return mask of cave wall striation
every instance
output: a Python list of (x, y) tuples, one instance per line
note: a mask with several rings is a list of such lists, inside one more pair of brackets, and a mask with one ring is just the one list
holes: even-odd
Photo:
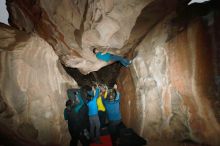
[(216, 56), (214, 60), (213, 55), (217, 56), (216, 52), (219, 50), (218, 43), (220, 38), (216, 37), (219, 32), (218, 26), (219, 22), (219, 15), (215, 17), (213, 12), (204, 17), (198, 17), (189, 21), (185, 28), (181, 26), (177, 29), (170, 29), (169, 23), (175, 15), (171, 14), (153, 28), (135, 50), (138, 54), (129, 70), (123, 69), (119, 76), (118, 81), (122, 95), (121, 109), (124, 121), (126, 125), (131, 127), (142, 136), (151, 141), (174, 141), (178, 142), (186, 140), (191, 140), (195, 142), (212, 145), (220, 145), (219, 137), (220, 133), (219, 113), (220, 109), (219, 102), (219, 91), (216, 90), (216, 82), (215, 77), (220, 75), (214, 72), (219, 69), (216, 65), (219, 60)]
[(9, 145), (30, 145), (34, 146), (47, 145), (68, 145), (70, 139), (68, 132), (67, 125), (63, 119), (63, 111), (65, 104), (67, 87), (78, 87), (75, 81), (67, 75), (59, 61), (57, 56), (50, 45), (36, 34), (28, 34), (14, 29), (0, 23), (0, 100), (0, 143), (5, 142)]

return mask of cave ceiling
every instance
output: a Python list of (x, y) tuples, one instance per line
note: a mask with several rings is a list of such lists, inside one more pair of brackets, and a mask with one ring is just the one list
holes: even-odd
[(9, 22), (12, 26), (28, 33), (36, 32), (50, 44), (53, 48), (63, 64), (67, 67), (78, 68), (83, 74), (87, 74), (93, 71), (97, 71), (108, 63), (97, 60), (95, 56), (92, 52), (92, 47), (98, 47), (102, 52), (105, 48), (110, 47), (110, 52), (122, 55), (128, 55), (134, 47), (138, 45), (143, 38), (149, 31), (156, 24), (168, 14), (172, 11), (176, 9), (176, 5), (179, 4), (183, 5), (190, 0), (183, 0), (179, 1), (175, 0), (123, 0), (119, 1), (109, 0), (61, 0), (54, 0), (52, 4), (50, 0), (7, 0), (7, 5), (10, 17)]

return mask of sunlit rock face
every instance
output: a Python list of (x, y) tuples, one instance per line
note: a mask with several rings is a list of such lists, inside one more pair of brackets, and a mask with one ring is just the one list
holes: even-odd
[(22, 145), (27, 146), (54, 145), (61, 146), (68, 145), (69, 141), (69, 136), (67, 126), (63, 118), (63, 110), (65, 105), (66, 93), (67, 87), (76, 86), (75, 81), (67, 75), (65, 71), (63, 70), (56, 54), (50, 45), (36, 34), (29, 35), (25, 33), (1, 24), (0, 27), (0, 93), (0, 130), (1, 142), (5, 142), (10, 146), (15, 145), (19, 146)]
[[(28, 32), (36, 32), (48, 42), (54, 48), (56, 53), (66, 66), (80, 69), (82, 73), (86, 74), (92, 71), (95, 71), (108, 64), (107, 63), (97, 60), (92, 51), (93, 46), (103, 49), (107, 47), (112, 47), (111, 52), (114, 53), (123, 55), (124, 53), (128, 52), (133, 43), (139, 40), (139, 37), (145, 33), (163, 16), (173, 9), (176, 0), (170, 0), (169, 2), (165, 0), (122, 0), (118, 1), (114, 0), (55, 0), (52, 3), (51, 0), (17, 0), (15, 1), (7, 0), (7, 4), (10, 16), (10, 24), (21, 30)], [(147, 14), (154, 13), (147, 17), (143, 16), (144, 21), (140, 21), (133, 31), (136, 21), (143, 9), (148, 6), (150, 6), (145, 13)], [(139, 31), (141, 27), (145, 27), (144, 31)]]
[[(122, 100), (121, 104), (124, 122), (129, 126), (133, 127), (138, 133), (151, 141), (167, 141), (175, 141), (192, 140), (199, 143), (203, 143), (213, 145), (220, 145), (219, 134), (220, 136), (219, 92), (216, 87), (219, 87), (219, 66), (217, 65), (220, 60), (217, 54), (219, 51), (219, 14), (213, 12), (204, 17), (199, 17), (188, 22), (185, 28), (178, 27), (181, 31), (170, 30), (169, 21), (174, 17), (171, 15), (157, 25), (143, 40), (135, 50), (139, 53), (134, 60), (130, 70), (125, 69), (122, 71), (118, 80), (122, 94)], [(169, 37), (171, 32), (173, 37)]]

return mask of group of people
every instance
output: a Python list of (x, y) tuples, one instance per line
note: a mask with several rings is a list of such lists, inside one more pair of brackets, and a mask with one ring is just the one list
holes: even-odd
[[(116, 83), (113, 88), (110, 89), (105, 85), (95, 83), (92, 87), (88, 86), (84, 86), (79, 89), (67, 89), (68, 100), (66, 102), (66, 107), (64, 110), (64, 118), (68, 123), (68, 127), (70, 134), (72, 138), (70, 142), (70, 146), (77, 146), (79, 139), (83, 146), (89, 146), (90, 142), (101, 143), (100, 138), (100, 130), (108, 127), (110, 133), (113, 141), (116, 139), (115, 135), (117, 132), (117, 126), (121, 123), (120, 102), (120, 94), (117, 88)], [(128, 67), (132, 62), (132, 61), (121, 56), (109, 53), (107, 49), (103, 52), (98, 51), (97, 48), (93, 48), (93, 52), (99, 60), (107, 62), (107, 63), (112, 62), (120, 62), (123, 66)]]
[(100, 130), (104, 130), (104, 129), (108, 128), (110, 133), (113, 137), (114, 140), (114, 133), (115, 135), (117, 125), (121, 123), (120, 100), (120, 94), (118, 90), (116, 83), (113, 88), (109, 89), (106, 85), (96, 83), (96, 84), (91, 87), (88, 86), (82, 87), (79, 89), (67, 89), (68, 100), (66, 102), (66, 107), (64, 111), (64, 117), (68, 122), (68, 126), (70, 134), (72, 138), (69, 146), (77, 146), (79, 139), (83, 146), (88, 146), (92, 142), (99, 144), (103, 142), (100, 139)]

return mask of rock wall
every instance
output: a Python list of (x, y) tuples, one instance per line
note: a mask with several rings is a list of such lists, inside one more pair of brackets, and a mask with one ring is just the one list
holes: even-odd
[[(212, 34), (219, 34), (214, 32), (219, 32), (216, 26), (216, 22), (219, 22), (219, 17), (215, 17), (211, 14), (204, 17), (199, 17), (190, 21), (185, 28), (179, 27), (180, 31), (171, 31), (168, 22), (175, 16), (172, 14), (156, 26), (144, 39), (135, 50), (139, 53), (134, 60), (130, 70), (124, 69), (120, 74), (118, 81), (122, 95), (121, 107), (123, 119), (127, 126), (134, 128), (140, 135), (146, 138), (151, 142), (155, 141), (176, 141), (191, 140), (200, 143), (215, 145), (220, 145), (219, 134), (220, 136), (219, 109), (219, 99), (217, 95), (214, 77), (215, 77), (213, 59), (213, 55), (219, 48), (212, 49), (213, 47), (212, 43), (216, 44), (219, 39)], [(169, 33), (173, 33), (171, 39)]]
[(61, 146), (68, 145), (69, 141), (69, 135), (66, 123), (63, 118), (63, 110), (65, 106), (66, 91), (67, 87), (73, 86), (77, 86), (76, 82), (67, 75), (63, 69), (58, 59), (58, 57), (50, 45), (36, 34), (27, 34), (4, 25), (0, 24), (0, 103), (0, 141), (5, 142), (9, 145), (25, 145), (29, 146), (52, 145)]

